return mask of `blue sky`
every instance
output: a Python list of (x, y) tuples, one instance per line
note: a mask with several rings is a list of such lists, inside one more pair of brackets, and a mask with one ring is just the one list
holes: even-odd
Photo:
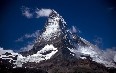
[(114, 0), (70, 0), (66, 1), (60, 0), (21, 0), (0, 0), (0, 46), (6, 48), (19, 49), (24, 46), (28, 44), (24, 43), (28, 41), (22, 42), (16, 42), (17, 39), (28, 33), (29, 35), (37, 30), (41, 30), (44, 26), (46, 19), (47, 18), (41, 18), (37, 19), (35, 18), (29, 19), (23, 16), (22, 13), (22, 9), (21, 11), (22, 6), (28, 7), (32, 9), (33, 10), (37, 8), (41, 9), (42, 8), (48, 8), (56, 10), (59, 14), (63, 16), (68, 25), (68, 27), (75, 26), (81, 31), (78, 35), (93, 43), (93, 40), (95, 40), (97, 36), (97, 38), (101, 38), (102, 40), (102, 48), (106, 48), (115, 47), (116, 45), (116, 38), (115, 40), (116, 34), (116, 30), (115, 32), (116, 26), (116, 1)]

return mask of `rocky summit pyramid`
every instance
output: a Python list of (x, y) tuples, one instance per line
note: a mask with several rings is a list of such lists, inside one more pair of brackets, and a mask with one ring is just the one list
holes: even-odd
[[(37, 52), (43, 50), (41, 49), (45, 47), (45, 46), (49, 47), (51, 45), (56, 48), (57, 48), (58, 53), (59, 52), (68, 51), (63, 53), (63, 54), (68, 53), (70, 54), (72, 52), (68, 50), (70, 49), (74, 49), (77, 48), (73, 45), (75, 44), (79, 45), (88, 46), (88, 43), (85, 42), (79, 37), (74, 33), (70, 32), (67, 27), (67, 25), (63, 18), (55, 11), (53, 10), (51, 14), (49, 16), (47, 21), (45, 25), (45, 27), (41, 33), (41, 34), (37, 40), (37, 43), (35, 43), (33, 48), (27, 52), (25, 53), (26, 52), (21, 52), (25, 55), (31, 55), (37, 53)], [(51, 52), (54, 51), (49, 49), (48, 51), (50, 50)], [(48, 54), (44, 52), (43, 54)]]
[[(72, 50), (70, 49), (75, 50), (76, 50), (75, 44), (79, 45), (77, 46), (81, 45), (86, 46), (90, 45), (86, 42), (85, 42), (79, 37), (74, 33), (72, 33), (72, 32), (68, 30), (67, 25), (63, 18), (56, 12), (53, 10), (51, 14), (50, 14), (43, 30), (41, 34), (37, 40), (37, 41), (34, 45), (34, 47), (30, 50), (25, 52), (21, 52), (22, 55), (25, 56), (33, 55), (33, 58), (38, 56), (39, 56), (38, 58), (41, 60), (37, 61), (36, 61), (37, 59), (37, 58), (33, 60), (34, 61), (28, 60), (31, 62), (40, 62), (42, 60), (47, 60), (53, 58), (69, 60), (75, 60), (76, 58), (75, 53), (70, 51)], [(36, 56), (34, 56), (35, 54)]]
[[(74, 32), (70, 29), (67, 28), (67, 25), (63, 18), (59, 15), (56, 11), (52, 10), (45, 24), (45, 28), (42, 31), (36, 42), (31, 50), (22, 52), (19, 53), (21, 54), (11, 54), (7, 53), (3, 55), (7, 55), (7, 57), (15, 56), (9, 61), (8, 59), (8, 61), (1, 56), (2, 58), (0, 59), (1, 61), (1, 66), (0, 71), (2, 71), (8, 73), (20, 73), (18, 72), (25, 73), (64, 73), (116, 73), (116, 68), (115, 70), (116, 65), (114, 63), (110, 63), (105, 61), (100, 56), (102, 52), (95, 52), (100, 49), (95, 49), (99, 47), (97, 47), (84, 39), (80, 37)], [(6, 69), (8, 71), (3, 71)], [(19, 71), (22, 70), (23, 72)], [(9, 62), (11, 63), (8, 63)], [(9, 71), (11, 72), (8, 72)]]

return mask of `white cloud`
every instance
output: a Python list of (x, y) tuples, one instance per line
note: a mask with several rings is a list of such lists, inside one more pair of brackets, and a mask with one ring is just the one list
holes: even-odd
[(45, 8), (40, 9), (36, 8), (35, 11), (32, 11), (30, 8), (26, 7), (23, 6), (22, 9), (22, 15), (23, 15), (28, 18), (34, 18), (47, 17), (51, 14), (53, 10), (51, 9), (43, 9)]
[(40, 33), (40, 30), (36, 30), (34, 33), (30, 34), (26, 34), (25, 37), (26, 38), (34, 38), (32, 37), (36, 38), (39, 37)]
[(77, 33), (77, 30), (75, 26), (72, 26), (72, 32)]
[(26, 41), (27, 45), (25, 46), (20, 48), (20, 51), (28, 51), (32, 49), (34, 45), (37, 41), (36, 41), (40, 35), (40, 30), (35, 31), (34, 33), (30, 34), (26, 34), (23, 36), (17, 39), (15, 42), (22, 42), (27, 39), (27, 41), (30, 37), (32, 40), (27, 43)]
[(75, 27), (77, 26), (72, 26), (68, 31), (71, 33), (81, 33), (81, 31), (80, 30)]
[(104, 46), (103, 45), (103, 41), (101, 37), (95, 36), (95, 39), (93, 40), (95, 44), (96, 45), (100, 47)]
[(114, 57), (116, 53), (116, 51), (111, 48), (109, 49), (104, 50), (103, 56), (106, 60), (113, 61), (114, 59)]
[(14, 41), (17, 42), (23, 42), (23, 38), (25, 37), (21, 37), (16, 40)]
[(22, 42), (26, 39), (30, 38), (34, 38), (37, 39), (38, 38), (40, 34), (40, 30), (36, 30), (34, 33), (30, 34), (25, 34), (25, 35), (21, 37), (14, 41), (17, 42)]
[(50, 9), (40, 9), (36, 8), (38, 9), (34, 12), (37, 14), (37, 18), (42, 17), (48, 17), (52, 12), (52, 10)]
[(20, 50), (23, 51), (28, 51), (32, 49), (34, 45), (35, 44), (29, 44), (26, 46), (21, 48)]
[(33, 17), (33, 13), (31, 13), (29, 8), (27, 7), (23, 7), (22, 12), (22, 14), (28, 18), (32, 18)]

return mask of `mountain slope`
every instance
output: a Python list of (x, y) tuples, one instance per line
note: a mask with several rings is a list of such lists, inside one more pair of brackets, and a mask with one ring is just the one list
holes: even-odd
[[(115, 72), (116, 64), (112, 61), (106, 61), (104, 57), (102, 57), (102, 51), (100, 51), (98, 47), (92, 44), (84, 39), (80, 37), (75, 33), (67, 28), (67, 25), (63, 18), (55, 11), (53, 9), (52, 12), (49, 16), (47, 21), (46, 22), (45, 27), (40, 35), (37, 40), (32, 49), (28, 51), (20, 52), (19, 54), (15, 53), (9, 53), (11, 54), (5, 53), (5, 54), (0, 56), (0, 58), (1, 64), (5, 65), (3, 62), (5, 60), (7, 61), (5, 62), (9, 65), (8, 68), (13, 68), (11, 67), (18, 69), (16, 68), (20, 67), (28, 69), (32, 68), (33, 69), (41, 69), (50, 73), (60, 72), (65, 73), (69, 72), (72, 73), (80, 73), (78, 72), (87, 73), (110, 73), (110, 71)], [(8, 70), (12, 73), (12, 69)], [(1, 70), (3, 70), (2, 68), (1, 66)], [(109, 69), (107, 68), (110, 67)], [(8, 66), (4, 66), (6, 67)]]

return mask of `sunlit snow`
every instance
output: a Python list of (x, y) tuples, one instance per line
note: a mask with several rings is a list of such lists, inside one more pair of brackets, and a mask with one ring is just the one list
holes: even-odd
[[(23, 57), (22, 55), (18, 55), (15, 65), (16, 63), (17, 67), (21, 67), (23, 63), (32, 62), (34, 62), (39, 63), (40, 61), (49, 59), (58, 51), (57, 48), (55, 48), (52, 44), (48, 45), (47, 43), (47, 45), (35, 54), (27, 56), (28, 57)], [(42, 53), (46, 52), (47, 51), (51, 51), (51, 52), (45, 55), (41, 54)]]
[(48, 41), (53, 37), (59, 36), (60, 34), (60, 30), (61, 32), (59, 25), (59, 18), (57, 16), (56, 19), (53, 19), (49, 18), (48, 21), (48, 26), (44, 27), (46, 28), (45, 33), (44, 31), (41, 37)]

